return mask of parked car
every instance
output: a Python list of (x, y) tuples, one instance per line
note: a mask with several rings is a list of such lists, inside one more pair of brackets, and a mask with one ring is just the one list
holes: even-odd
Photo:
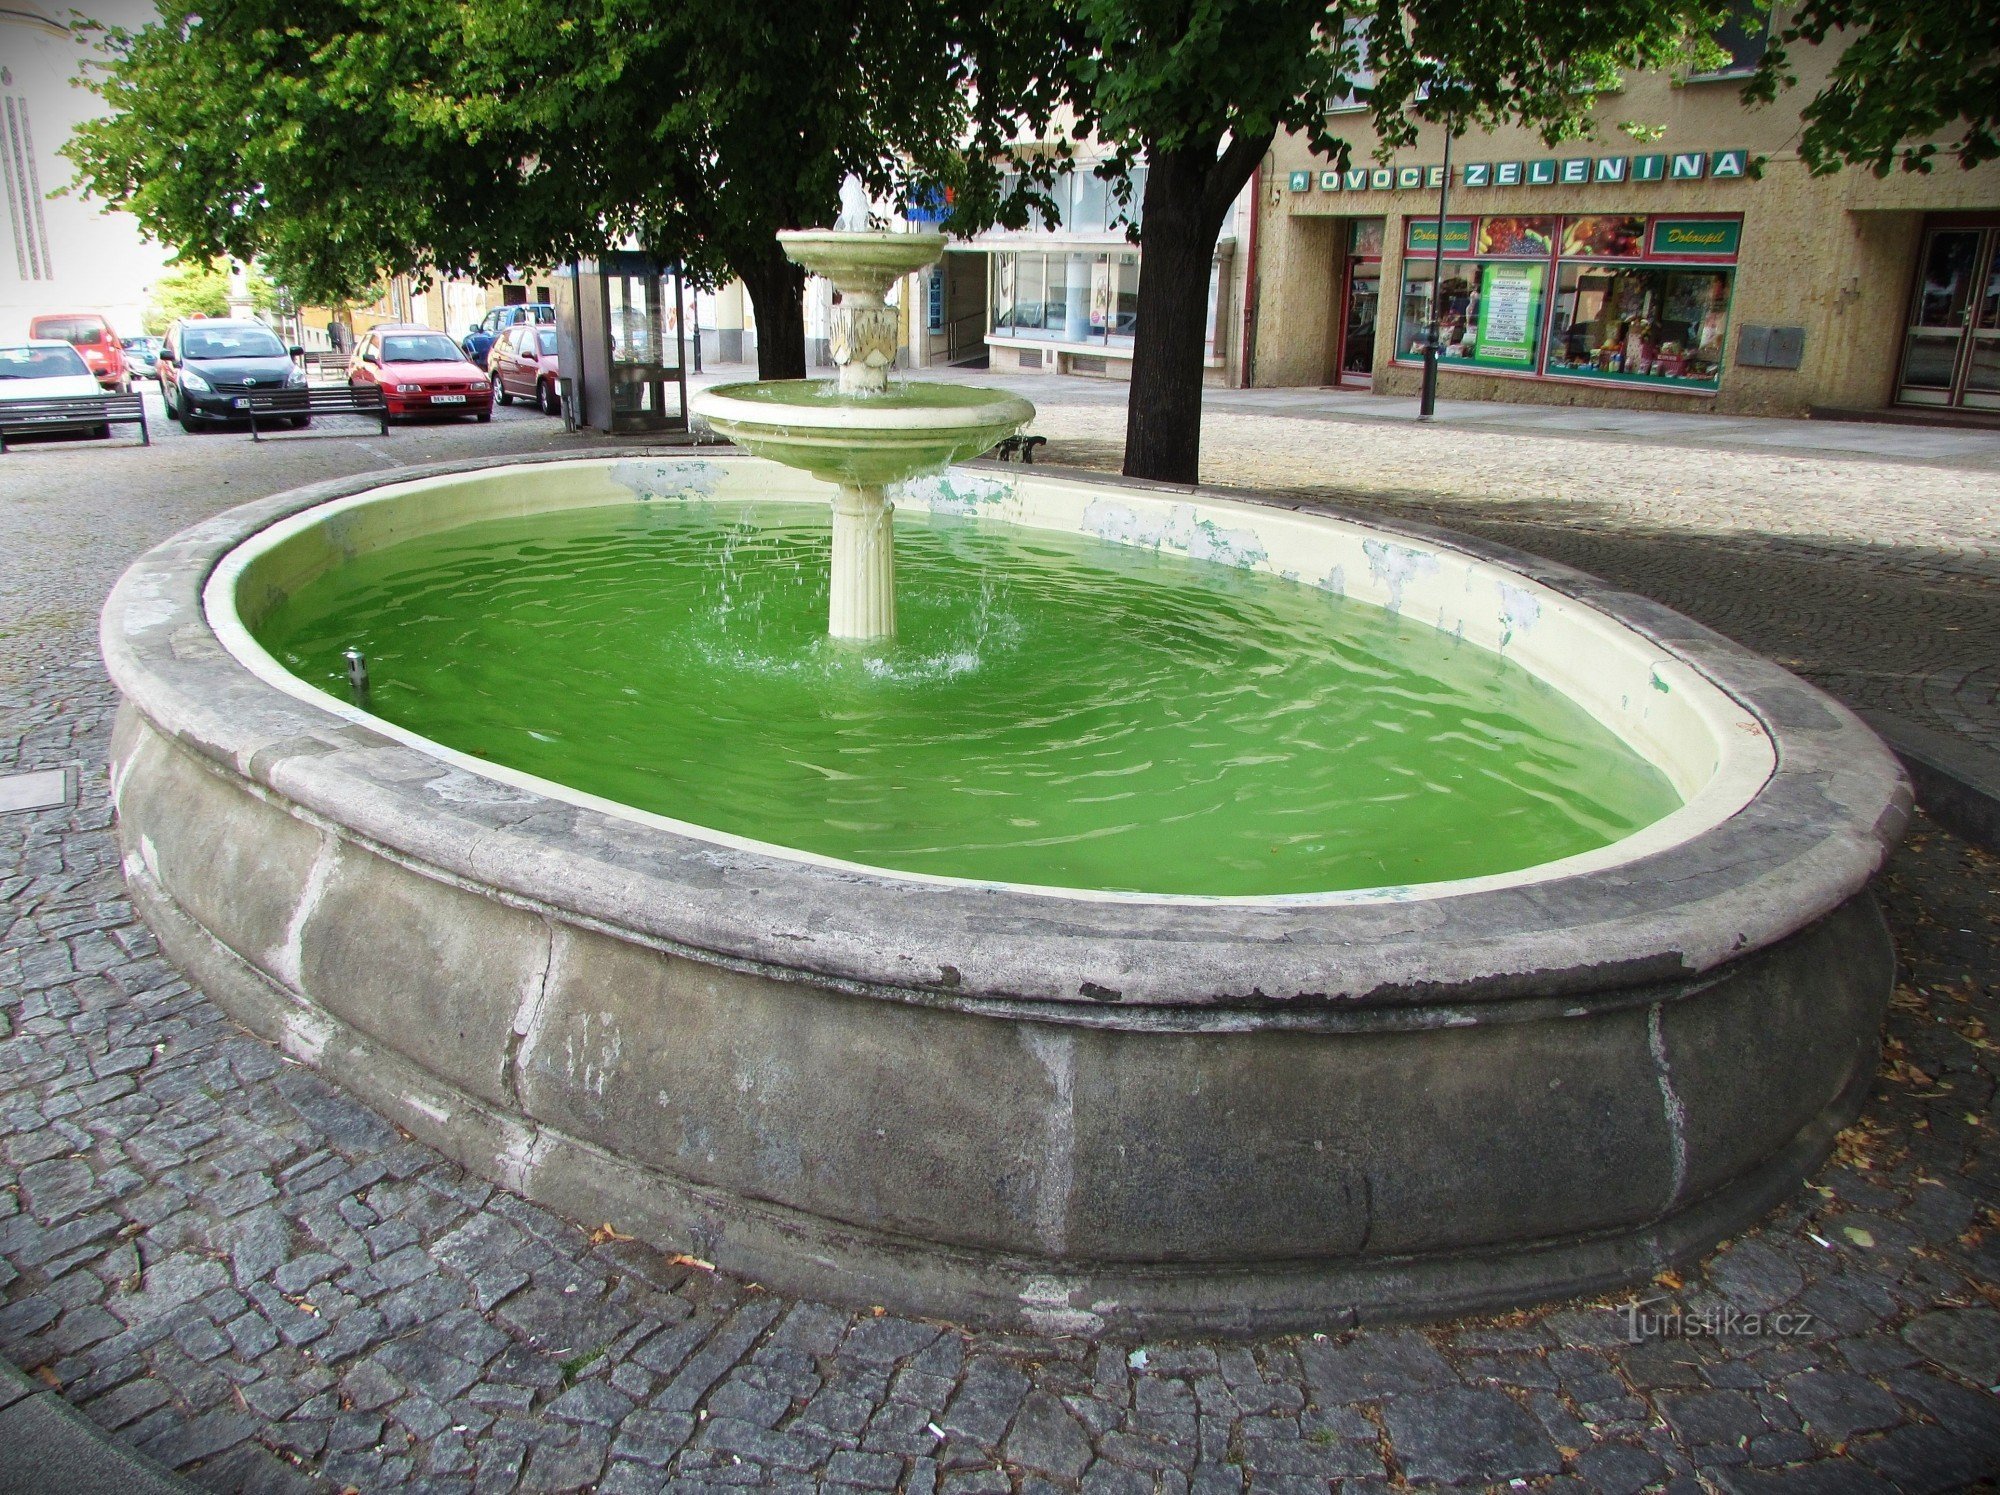
[(441, 330), (414, 324), (389, 324), (373, 328), (360, 338), (349, 371), (350, 386), (373, 384), (381, 388), (390, 418), (427, 414), (474, 415), (481, 423), (492, 420), (492, 390), (479, 370)]
[(493, 394), (500, 404), (511, 404), (515, 397), (534, 402), (545, 415), (561, 415), (561, 402), (557, 358), (557, 335), (554, 327), (528, 323), (510, 327), (498, 338), (489, 357), (489, 372)]
[[(66, 341), (54, 339), (33, 339), (26, 342), (0, 345), (0, 403), (68, 397), (100, 395), (103, 391), (97, 377), (76, 348)], [(76, 428), (98, 437), (109, 437), (111, 427), (100, 422), (78, 421)]]
[(129, 389), (126, 360), (119, 338), (103, 315), (92, 311), (38, 315), (31, 320), (28, 331), (29, 340), (59, 340), (74, 346), (103, 390), (125, 394)]
[(122, 339), (122, 346), (128, 366), (128, 378), (144, 377), (157, 379), (156, 354), (165, 341), (160, 337), (140, 336)]
[[(167, 414), (192, 432), (200, 419), (247, 418), (251, 394), (273, 390), (306, 388), (306, 377), (299, 363), (303, 349), (285, 346), (270, 329), (256, 320), (183, 319), (173, 324), (155, 360)], [(310, 424), (310, 415), (289, 418), (294, 428)]]
[(549, 303), (528, 303), (500, 307), (488, 311), (480, 323), (471, 328), (460, 345), (467, 358), (482, 370), (489, 369), (490, 350), (505, 329), (526, 322), (553, 325), (556, 319), (554, 306)]

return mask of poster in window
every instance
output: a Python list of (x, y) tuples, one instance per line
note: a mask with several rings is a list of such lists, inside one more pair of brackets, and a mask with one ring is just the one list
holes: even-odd
[(1477, 356), (1481, 362), (1525, 369), (1533, 366), (1540, 322), (1545, 266), (1537, 263), (1483, 264), (1477, 329)]
[(1638, 257), (1642, 253), (1646, 226), (1644, 218), (1633, 216), (1593, 216), (1569, 218), (1565, 222), (1562, 250), (1563, 257), (1614, 258)]
[(1095, 335), (1102, 336), (1107, 330), (1110, 307), (1110, 266), (1106, 257), (1099, 256), (1093, 264), (1090, 303), (1090, 330)]

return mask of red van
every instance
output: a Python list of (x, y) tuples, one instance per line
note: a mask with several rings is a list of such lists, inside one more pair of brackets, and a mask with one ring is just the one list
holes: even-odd
[(29, 332), (30, 339), (53, 339), (69, 343), (78, 351), (103, 389), (118, 393), (129, 392), (128, 367), (120, 339), (103, 316), (93, 311), (38, 315), (30, 321)]

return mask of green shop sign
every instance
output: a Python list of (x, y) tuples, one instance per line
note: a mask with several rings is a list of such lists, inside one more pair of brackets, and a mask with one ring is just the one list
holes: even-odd
[(1690, 220), (1661, 218), (1652, 223), (1648, 250), (1655, 255), (1733, 256), (1738, 252), (1741, 224), (1736, 220)]
[[(1753, 159), (1746, 148), (1720, 150), (1468, 163), (1458, 172), (1452, 185), (1466, 188), (1568, 186), (1745, 180), (1753, 174)], [(1443, 166), (1351, 166), (1344, 170), (1290, 171), (1289, 186), (1293, 193), (1328, 192), (1435, 190), (1443, 184)]]
[(1482, 265), (1476, 333), (1476, 357), (1479, 362), (1528, 369), (1535, 361), (1537, 333), (1541, 323), (1542, 292), (1546, 266), (1536, 263)]
[[(1407, 219), (1406, 246), (1409, 251), (1435, 252), (1438, 246), (1437, 221), (1435, 217)], [(1472, 234), (1473, 220), (1469, 218), (1447, 218), (1445, 222), (1444, 248), (1446, 253), (1470, 253), (1472, 246)]]

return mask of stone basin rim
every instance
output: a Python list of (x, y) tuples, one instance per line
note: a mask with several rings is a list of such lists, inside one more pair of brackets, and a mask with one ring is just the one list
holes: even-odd
[[(529, 794), (481, 806), (439, 798), (450, 765), (261, 681), (223, 647), (202, 607), (202, 591), (225, 556), (254, 533), (319, 504), (410, 481), (550, 463), (662, 458), (657, 447), (437, 464), (321, 484), (246, 504), (192, 528), (134, 563), (106, 603), (102, 640), (114, 683), (156, 730), (207, 764), (436, 876), (720, 962), (779, 974), (809, 962), (815, 980), (888, 997), (950, 1003), (1031, 1002), (1074, 1008), (1084, 1022), (1137, 1006), (1212, 1008), (1501, 1002), (1528, 993), (1626, 991), (1636, 982), (1681, 982), (1814, 922), (1863, 889), (1903, 827), (1910, 795), (1899, 765), (1856, 718), (1803, 682), (1680, 616), (1567, 568), (1434, 529), (1258, 495), (1079, 475), (1095, 486), (1321, 513), (1502, 565), (1610, 616), (1694, 668), (1768, 726), (1779, 750), (1772, 778), (1740, 813), (1689, 841), (1620, 868), (1618, 878), (1558, 877), (1521, 887), (1444, 891), (1390, 902), (1192, 901), (1140, 894), (1108, 899), (980, 884), (927, 886), (912, 876), (716, 844), (672, 845), (672, 834)], [(837, 913), (866, 937), (827, 935), (823, 921)], [(761, 890), (743, 909), (743, 884)]]

